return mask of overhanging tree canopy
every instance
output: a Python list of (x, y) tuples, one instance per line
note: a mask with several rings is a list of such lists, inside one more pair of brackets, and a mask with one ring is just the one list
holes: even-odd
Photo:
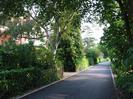
[[(70, 0), (72, 1), (66, 0), (29, 0), (4, 0), (6, 1), (1, 1), (0, 4), (1, 5), (0, 8), (0, 16), (4, 19), (2, 20), (1, 21), (4, 26), (5, 19), (10, 19), (10, 17), (28, 16), (30, 16), (44, 31), (48, 40), (48, 41), (53, 53), (56, 54), (56, 51), (60, 42), (60, 38), (62, 34), (66, 31), (68, 27), (77, 15), (78, 16), (82, 16), (78, 18), (80, 18), (84, 16), (89, 9), (91, 4), (90, 5), (90, 1), (86, 0)], [(51, 42), (50, 38), (51, 32), (55, 33), (56, 38), (55, 41), (54, 46)]]

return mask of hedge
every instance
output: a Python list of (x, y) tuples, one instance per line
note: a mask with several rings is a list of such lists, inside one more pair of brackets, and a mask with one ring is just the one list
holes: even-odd
[(83, 58), (79, 60), (76, 66), (76, 71), (80, 71), (88, 68), (89, 67), (89, 63), (88, 59), (84, 56)]
[(123, 90), (123, 92), (127, 94), (129, 98), (130, 99), (132, 99), (133, 95), (133, 71), (129, 72), (119, 72), (118, 76), (117, 74), (116, 83), (118, 88)]
[(21, 93), (25, 91), (25, 90), (32, 89), (32, 88), (46, 84), (56, 80), (59, 79), (57, 72), (55, 69), (52, 69), (42, 70), (38, 68), (31, 67), (29, 68), (20, 69), (16, 69), (1, 71), (0, 74), (0, 91), (1, 95), (2, 93), (6, 95), (16, 95)]

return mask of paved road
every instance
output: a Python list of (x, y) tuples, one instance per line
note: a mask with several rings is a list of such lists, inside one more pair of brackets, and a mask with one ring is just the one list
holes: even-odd
[(99, 64), (95, 66), (90, 69), (80, 73), (76, 75), (58, 83), (56, 83), (56, 84), (46, 88), (34, 93), (22, 98), (23, 99), (116, 99), (115, 94), (115, 89), (113, 83), (112, 76), (111, 78), (111, 73), (109, 65), (109, 62), (106, 62)]

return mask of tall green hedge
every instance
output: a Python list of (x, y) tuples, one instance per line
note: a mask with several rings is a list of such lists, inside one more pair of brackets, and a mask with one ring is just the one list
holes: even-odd
[(20, 92), (26, 89), (27, 88), (31, 87), (32, 86), (32, 82), (34, 78), (33, 75), (34, 68), (28, 68), (24, 69), (16, 69), (1, 71), (0, 74), (0, 91), (8, 93), (14, 93), (12, 94)]
[(10, 41), (8, 42), (7, 42), (4, 44), (0, 46), (0, 68), (3, 69), (1, 68), (5, 69), (9, 69), (8, 70), (16, 68), (25, 68), (31, 66), (35, 66), (36, 61), (36, 57), (35, 46), (34, 48), (33, 43), (31, 43), (20, 45), (16, 45), (14, 41)]
[(44, 47), (36, 47), (31, 43), (20, 45), (16, 45), (15, 42), (7, 42), (0, 47), (0, 82), (0, 97), (1, 99), (1, 95), (7, 96), (20, 94), (20, 93), (33, 88), (43, 85), (47, 84), (58, 79), (62, 77), (61, 63), (59, 61), (55, 62), (54, 62), (52, 53), (47, 49)]
[(0, 93), (4, 95), (5, 96), (11, 95), (15, 95), (20, 94), (20, 93), (25, 91), (26, 90), (34, 88), (51, 82), (56, 80), (59, 79), (59, 75), (58, 75), (56, 70), (54, 69), (50, 69), (44, 70), (37, 68), (32, 67), (28, 68), (14, 69), (2, 71), (0, 73)]
[(97, 58), (98, 58), (98, 54), (96, 50), (94, 49), (88, 49), (86, 52), (86, 57), (88, 58), (90, 66), (91, 65), (93, 65), (98, 63)]
[(80, 71), (88, 68), (89, 64), (89, 63), (88, 59), (84, 56), (83, 58), (79, 60), (76, 66), (76, 71)]
[(71, 26), (69, 30), (67, 31), (66, 32), (66, 33), (62, 35), (61, 40), (61, 42), (58, 49), (58, 56), (63, 62), (64, 67), (64, 71), (71, 72), (77, 71), (77, 65), (79, 65), (79, 64), (82, 60), (82, 59), (84, 56), (83, 47), (81, 38), (80, 31), (79, 27)]

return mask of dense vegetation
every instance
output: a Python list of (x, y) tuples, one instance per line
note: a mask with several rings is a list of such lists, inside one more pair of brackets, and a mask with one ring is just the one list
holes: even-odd
[[(15, 95), (20, 94), (25, 91), (51, 82), (62, 78), (63, 70), (68, 71), (76, 71), (84, 69), (88, 67), (88, 59), (86, 59), (85, 52), (84, 54), (80, 30), (81, 20), (85, 14), (88, 3), (86, 0), (81, 1), (77, 0), (70, 1), (62, 0), (64, 1), (56, 0), (50, 0), (52, 1), (46, 0), (47, 1), (39, 0), (36, 1), (32, 0), (10, 0), (6, 1), (0, 1), (0, 25), (2, 29), (5, 29), (4, 32), (0, 31), (0, 37), (4, 37), (9, 36), (10, 38), (2, 43), (0, 47), (0, 96), (5, 98), (11, 95)], [(41, 44), (34, 45), (38, 40)], [(26, 40), (27, 41), (23, 41), (23, 39)]]
[[(113, 69), (117, 76), (116, 79), (117, 86), (122, 92), (123, 99), (124, 99), (126, 95), (126, 99), (132, 99), (133, 95), (133, 56), (133, 17), (133, 0), (44, 0), (0, 0), (0, 25), (3, 29), (6, 28), (4, 32), (0, 31), (0, 37), (7, 35), (11, 36), (10, 40), (5, 42), (0, 45), (0, 98), (3, 94), (5, 96), (17, 94), (29, 89), (46, 84), (50, 82), (61, 78), (62, 76), (63, 69), (66, 71), (76, 71), (84, 69), (88, 66), (88, 59), (90, 65), (96, 64), (100, 59), (101, 50), (104, 54), (104, 57), (108, 57), (109, 54), (111, 60), (113, 64)], [(104, 35), (102, 38), (100, 46), (95, 47), (93, 42), (90, 44), (92, 40), (91, 38), (85, 40), (81, 39), (81, 21), (84, 17), (88, 21), (92, 21), (96, 20), (101, 24), (105, 24)], [(27, 39), (27, 43), (21, 42), (21, 38)], [(40, 45), (35, 46), (36, 41), (42, 42)], [(83, 46), (83, 41), (85, 41), (86, 45), (87, 46)], [(25, 83), (21, 84), (23, 80)]]
[[(35, 47), (32, 42), (29, 42), (29, 44), (17, 45), (13, 41), (9, 41), (2, 45), (1, 44), (0, 56), (1, 54), (0, 73), (0, 89), (1, 95), (12, 95), (19, 94), (24, 91), (29, 89), (34, 88), (41, 85), (46, 84), (50, 82), (54, 81), (58, 79), (62, 76), (61, 73), (61, 71), (59, 67), (61, 67), (61, 64), (59, 63), (54, 64), (59, 68), (54, 69), (56, 68), (53, 65), (54, 61), (50, 60), (53, 56), (49, 50), (43, 47)], [(23, 81), (23, 85), (22, 83)]]
[(133, 58), (132, 54), (133, 50), (132, 51), (133, 45), (133, 30), (133, 21), (132, 17), (133, 13), (131, 9), (132, 9), (133, 5), (132, 6), (133, 2), (132, 0), (107, 0), (109, 1), (103, 0), (98, 0), (97, 3), (96, 9), (99, 15), (100, 19), (101, 22), (106, 24), (107, 26), (104, 30), (104, 35), (102, 38), (101, 43), (106, 50), (108, 50), (110, 58), (112, 62), (114, 73), (116, 73), (116, 80), (117, 88), (119, 88), (118, 95), (120, 92), (120, 98), (123, 99), (132, 99), (133, 97)]

